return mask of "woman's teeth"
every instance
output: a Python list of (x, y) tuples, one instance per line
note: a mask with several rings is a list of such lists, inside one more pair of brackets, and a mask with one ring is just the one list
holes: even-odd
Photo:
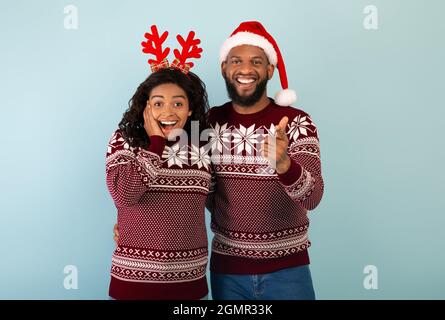
[(159, 122), (163, 128), (164, 127), (174, 126), (176, 125), (178, 121), (159, 121)]
[(176, 121), (161, 121), (161, 124), (166, 125), (174, 125), (178, 122)]

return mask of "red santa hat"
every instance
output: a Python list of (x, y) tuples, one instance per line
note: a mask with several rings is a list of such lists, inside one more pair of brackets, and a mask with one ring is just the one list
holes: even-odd
[(220, 61), (222, 62), (226, 60), (229, 53), (232, 48), (243, 45), (252, 45), (262, 48), (269, 60), (269, 63), (273, 65), (278, 69), (282, 90), (276, 94), (275, 99), (276, 104), (283, 106), (288, 106), (294, 103), (297, 99), (295, 91), (289, 89), (285, 66), (282, 55), (276, 42), (270, 34), (266, 30), (261, 23), (254, 21), (250, 21), (246, 22), (242, 22), (239, 26), (224, 43), (220, 51)]

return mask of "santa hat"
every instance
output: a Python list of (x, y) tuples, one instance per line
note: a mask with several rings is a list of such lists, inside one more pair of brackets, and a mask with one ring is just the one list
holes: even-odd
[(276, 94), (275, 99), (276, 104), (283, 106), (288, 106), (294, 103), (297, 99), (296, 93), (288, 88), (288, 83), (284, 61), (278, 46), (274, 39), (266, 30), (261, 23), (254, 21), (248, 21), (240, 24), (239, 26), (224, 43), (220, 51), (220, 61), (222, 62), (226, 60), (229, 53), (232, 48), (243, 45), (251, 45), (259, 47), (263, 49), (271, 64), (277, 67), (279, 73), (282, 90)]

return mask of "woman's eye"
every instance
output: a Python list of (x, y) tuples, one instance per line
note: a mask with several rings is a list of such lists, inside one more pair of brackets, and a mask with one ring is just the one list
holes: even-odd
[(156, 102), (152, 105), (154, 105), (154, 107), (161, 107), (161, 103), (160, 102)]
[(179, 102), (175, 103), (175, 106), (178, 107), (182, 107), (183, 105), (183, 103)]

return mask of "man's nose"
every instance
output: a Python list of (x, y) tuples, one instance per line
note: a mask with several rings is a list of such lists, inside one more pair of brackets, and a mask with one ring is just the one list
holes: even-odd
[(243, 62), (242, 61), (240, 65), (239, 66), (239, 72), (243, 74), (248, 74), (252, 72), (252, 65), (247, 61)]

